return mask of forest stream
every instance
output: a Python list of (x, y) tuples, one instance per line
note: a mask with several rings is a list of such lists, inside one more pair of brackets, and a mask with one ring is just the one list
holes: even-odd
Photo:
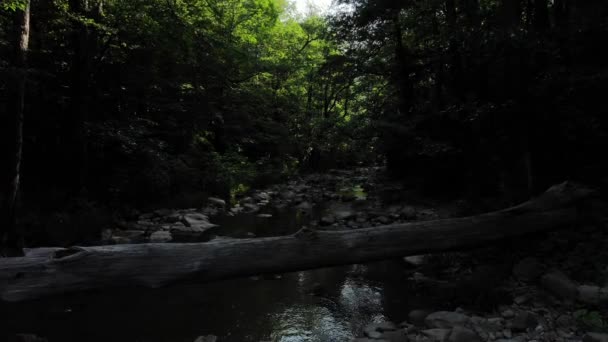
[[(216, 335), (219, 341), (280, 341), (284, 342), (315, 341), (348, 341), (360, 335), (369, 322), (402, 321), (410, 308), (425, 306), (425, 300), (407, 288), (415, 286), (408, 278), (401, 259), (361, 265), (353, 265), (282, 274), (260, 276), (203, 284), (176, 285), (166, 289), (152, 290), (139, 289), (95, 292), (61, 296), (17, 305), (5, 304), (2, 319), (10, 334), (27, 332), (46, 337), (50, 341), (193, 341), (200, 335)], [(325, 201), (318, 203), (301, 202), (294, 206), (278, 207), (269, 206), (254, 213), (240, 213), (232, 216), (220, 215), (211, 220), (220, 227), (214, 232), (221, 237), (274, 236), (294, 233), (303, 226), (324, 220), (330, 207), (338, 205), (342, 210), (349, 210), (358, 199), (354, 198), (355, 202)], [(349, 184), (355, 196), (365, 196), (364, 190), (359, 184)], [(346, 193), (343, 187), (336, 192)]]
[[(602, 331), (604, 322), (596, 319), (598, 312), (572, 301), (571, 293), (579, 293), (579, 301), (592, 308), (606, 301), (601, 294), (608, 289), (589, 285), (607, 279), (608, 268), (598, 273), (597, 269), (608, 264), (608, 253), (594, 254), (608, 239), (601, 226), (586, 226), (579, 230), (560, 231), (516, 242), (508, 240), (464, 252), (408, 257), (378, 262), (280, 274), (270, 274), (206, 283), (186, 282), (155, 290), (136, 288), (108, 289), (60, 295), (16, 304), (2, 302), (0, 340), (11, 341), (10, 337), (21, 336), (17, 341), (42, 342), (100, 341), (135, 342), (246, 342), (441, 341), (464, 342), (489, 341), (580, 341), (590, 328)], [(242, 196), (229, 208), (223, 200), (211, 197), (202, 209), (163, 209), (141, 215), (104, 234), (107, 243), (175, 242), (268, 237), (292, 234), (304, 227), (325, 230), (353, 229), (419, 220), (428, 220), (466, 214), (461, 208), (415, 199), (402, 184), (389, 182), (378, 167), (311, 175), (261, 190), (253, 190)], [(582, 244), (590, 233), (596, 245)], [(192, 235), (197, 225), (206, 229)], [(576, 278), (573, 282), (558, 266)]]

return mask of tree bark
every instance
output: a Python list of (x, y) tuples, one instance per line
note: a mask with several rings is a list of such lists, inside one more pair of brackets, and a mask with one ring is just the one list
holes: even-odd
[(70, 87), (71, 95), (70, 107), (66, 121), (68, 131), (66, 135), (69, 139), (69, 145), (66, 149), (67, 153), (66, 158), (67, 165), (72, 165), (73, 173), (68, 173), (68, 182), (73, 188), (74, 193), (78, 194), (83, 191), (86, 184), (87, 168), (87, 145), (86, 124), (88, 117), (87, 97), (90, 92), (91, 66), (97, 43), (97, 35), (94, 29), (90, 28), (83, 22), (83, 18), (99, 19), (102, 9), (102, 2), (98, 1), (93, 12), (91, 9), (92, 5), (89, 0), (69, 0), (69, 8), (77, 17), (73, 22), (73, 30), (71, 34), (71, 41), (73, 52), (71, 67), (71, 83)]
[(3, 300), (16, 301), (65, 292), (108, 287), (131, 286), (159, 287), (173, 282), (191, 279), (207, 281), (264, 273), (284, 272), (380, 260), (402, 256), (450, 250), (477, 245), (504, 238), (551, 229), (557, 226), (574, 222), (578, 215), (575, 204), (588, 197), (591, 191), (566, 183), (553, 187), (541, 196), (512, 208), (471, 217), (417, 222), (354, 230), (334, 231), (316, 231), (304, 229), (292, 235), (266, 238), (213, 241), (207, 243), (116, 245), (91, 247), (47, 248), (26, 251), (26, 257), (0, 259), (0, 295)]
[(520, 25), (521, 21), (522, 5), (521, 0), (502, 0), (502, 9), (503, 27), (508, 30), (511, 30), (518, 27)]
[(27, 74), (27, 58), (29, 42), (30, 28), (30, 1), (27, 1), (24, 8), (16, 11), (14, 19), (14, 46), (12, 60), (14, 67), (14, 85), (12, 96), (14, 100), (12, 113), (12, 117), (8, 120), (13, 127), (11, 141), (9, 143), (12, 145), (9, 166), (8, 181), (6, 189), (7, 196), (4, 205), (4, 231), (0, 230), (0, 250), (5, 250), (18, 249), (19, 245), (16, 230), (16, 209), (18, 196), (20, 188), (21, 164), (22, 160), (23, 140), (23, 128)]
[(542, 32), (546, 31), (549, 27), (549, 19), (548, 4), (548, 0), (534, 0), (534, 26), (537, 31)]
[(408, 57), (407, 47), (403, 44), (403, 34), (402, 32), (399, 11), (396, 11), (392, 19), (393, 21), (393, 36), (395, 55), (395, 62), (393, 74), (393, 79), (397, 87), (398, 93), (398, 108), (403, 118), (409, 116), (410, 108), (410, 103), (412, 100), (412, 93), (413, 89), (411, 84), (409, 72)]

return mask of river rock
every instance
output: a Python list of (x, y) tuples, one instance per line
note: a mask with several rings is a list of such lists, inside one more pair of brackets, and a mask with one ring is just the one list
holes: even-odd
[(390, 342), (408, 342), (409, 340), (404, 330), (400, 329), (401, 330), (396, 330), (386, 331), (382, 333), (381, 339), (383, 339)]
[(141, 230), (117, 230), (113, 231), (111, 239), (114, 243), (119, 244), (128, 244), (138, 242), (142, 242), (145, 238), (145, 231)]
[(204, 336), (200, 336), (197, 338), (196, 338), (194, 342), (217, 342), (217, 336), (213, 335), (208, 335)]
[(180, 220), (181, 225), (177, 223), (171, 226), (170, 231), (173, 235), (177, 234), (181, 236), (199, 236), (209, 230), (219, 226), (208, 221), (208, 217), (203, 214), (195, 212), (191, 212), (183, 215), (181, 222)]
[(312, 209), (313, 205), (309, 202), (308, 201), (304, 201), (295, 206), (295, 208), (302, 210), (308, 210)]
[(327, 226), (332, 224), (335, 223), (336, 220), (334, 216), (332, 215), (324, 215), (319, 222), (321, 226)]
[(245, 197), (240, 200), (240, 203), (244, 205), (245, 204), (252, 204), (256, 202), (253, 198), (248, 196), (249, 197)]
[(564, 273), (558, 270), (552, 270), (544, 275), (541, 279), (541, 285), (555, 295), (561, 298), (570, 299), (576, 299), (578, 296), (578, 289), (575, 283), (568, 278)]
[(296, 195), (293, 191), (289, 191), (289, 190), (280, 193), (280, 197), (286, 200), (292, 200)]
[(471, 319), (471, 323), (475, 330), (479, 333), (483, 331), (486, 332), (497, 332), (503, 330), (503, 319), (498, 317), (496, 318), (489, 318), (489, 319), (482, 317), (477, 316), (473, 316)]
[(160, 243), (167, 242), (171, 241), (173, 237), (172, 236), (170, 232), (166, 231), (156, 231), (150, 235), (150, 242), (156, 243)]
[(393, 331), (398, 329), (398, 327), (392, 322), (382, 322), (380, 323), (372, 323), (367, 325), (364, 329), (364, 333), (369, 337), (374, 337), (370, 335), (374, 332), (379, 332), (381, 333), (387, 331)]
[(501, 312), (501, 316), (508, 319), (515, 317), (515, 312), (511, 309), (510, 308)]
[(230, 213), (235, 214), (237, 214), (243, 211), (243, 207), (241, 207), (241, 206), (237, 204), (237, 205), (233, 206), (235, 207), (230, 208)]
[(389, 224), (393, 222), (389, 217), (383, 215), (376, 218), (376, 219), (379, 223), (384, 224), (384, 225)]
[(139, 220), (144, 221), (152, 219), (154, 217), (154, 213), (144, 213), (139, 216)]
[(575, 319), (571, 316), (567, 314), (561, 314), (555, 321), (556, 326), (560, 328), (569, 328), (573, 327), (576, 323)]
[(583, 341), (584, 342), (608, 342), (608, 334), (603, 333), (599, 333), (589, 332), (584, 336)]
[(400, 213), (400, 217), (407, 220), (411, 220), (416, 219), (417, 213), (416, 215), (416, 210), (414, 207), (410, 206), (405, 206), (401, 209)]
[(535, 328), (538, 324), (538, 320), (535, 315), (529, 312), (525, 311), (520, 311), (522, 312), (517, 313), (515, 317), (511, 323), (511, 328), (515, 331), (525, 331), (529, 328)]
[(403, 258), (403, 259), (406, 263), (407, 264), (413, 267), (418, 267), (424, 264), (425, 262), (425, 256), (423, 255), (415, 255), (411, 256), (408, 256)]
[(208, 221), (208, 217), (202, 213), (198, 213), (194, 212), (196, 213), (188, 213), (182, 216), (181, 222), (186, 226), (188, 227), (197, 226), (201, 224), (209, 223)]
[(482, 339), (473, 331), (469, 329), (462, 327), (458, 326), (453, 328), (448, 338), (448, 342), (482, 342)]
[(421, 333), (422, 334), (430, 339), (435, 342), (442, 342), (447, 341), (447, 339), (451, 331), (451, 329), (438, 328), (433, 328), (435, 329), (430, 329), (422, 330)]
[(207, 202), (211, 205), (218, 207), (223, 208), (226, 206), (226, 201), (220, 198), (214, 197), (208, 197), (207, 200)]
[(270, 196), (267, 192), (261, 191), (262, 192), (258, 192), (253, 195), (253, 198), (258, 201), (268, 201), (270, 200)]
[(425, 323), (431, 328), (452, 328), (456, 326), (464, 326), (470, 322), (470, 318), (462, 313), (445, 311), (440, 311), (429, 314), (425, 319)]
[(244, 211), (247, 213), (254, 213), (260, 210), (258, 205), (257, 205), (253, 203), (244, 203), (242, 206)]
[(408, 316), (409, 322), (417, 326), (424, 326), (425, 324), (425, 319), (431, 312), (427, 310), (426, 310), (416, 309), (418, 310), (413, 310), (409, 312)]
[(578, 287), (578, 299), (583, 302), (589, 304), (596, 305), (600, 305), (601, 303), (608, 302), (608, 287), (602, 288), (598, 286), (582, 285)]

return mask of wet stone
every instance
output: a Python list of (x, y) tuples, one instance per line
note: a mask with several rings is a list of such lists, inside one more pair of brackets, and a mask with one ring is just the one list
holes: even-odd
[(423, 330), (422, 329), (421, 334), (431, 339), (431, 341), (442, 341), (440, 342), (446, 341), (451, 331), (451, 329), (436, 328), (432, 329), (429, 329)]
[(462, 313), (443, 311), (438, 311), (440, 312), (435, 312), (428, 315), (425, 320), (426, 324), (431, 328), (451, 328), (457, 326), (463, 326), (470, 322), (470, 318)]
[(448, 342), (482, 342), (481, 338), (473, 331), (469, 329), (462, 327), (454, 327), (451, 332), (448, 338)]
[(578, 289), (575, 283), (568, 278), (565, 274), (558, 270), (554, 270), (547, 273), (541, 278), (541, 282), (542, 286), (557, 296), (561, 298), (571, 299), (575, 299), (578, 295)]

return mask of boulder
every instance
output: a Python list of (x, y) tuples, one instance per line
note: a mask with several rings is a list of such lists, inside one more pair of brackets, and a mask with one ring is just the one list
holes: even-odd
[(202, 225), (209, 223), (208, 218), (207, 216), (201, 213), (197, 213), (196, 212), (192, 213), (188, 213), (182, 216), (181, 221), (185, 226), (190, 227)]
[(246, 203), (242, 205), (245, 212), (249, 213), (253, 213), (259, 211), (259, 206), (255, 205), (257, 204), (250, 203)]
[(173, 238), (170, 232), (166, 231), (156, 231), (150, 235), (150, 242), (156, 243), (160, 243), (167, 242), (171, 241)]
[(435, 328), (433, 329), (428, 329), (420, 331), (421, 334), (429, 338), (433, 341), (436, 342), (442, 342), (447, 341), (447, 339), (450, 333), (451, 333), (451, 329)]
[(583, 302), (588, 304), (595, 305), (599, 305), (608, 302), (608, 287), (602, 288), (598, 286), (582, 285), (578, 287), (578, 299)]
[(552, 270), (544, 275), (541, 279), (541, 285), (555, 295), (562, 298), (569, 299), (576, 299), (579, 294), (578, 289), (576, 284), (571, 280), (562, 272), (558, 270)]

